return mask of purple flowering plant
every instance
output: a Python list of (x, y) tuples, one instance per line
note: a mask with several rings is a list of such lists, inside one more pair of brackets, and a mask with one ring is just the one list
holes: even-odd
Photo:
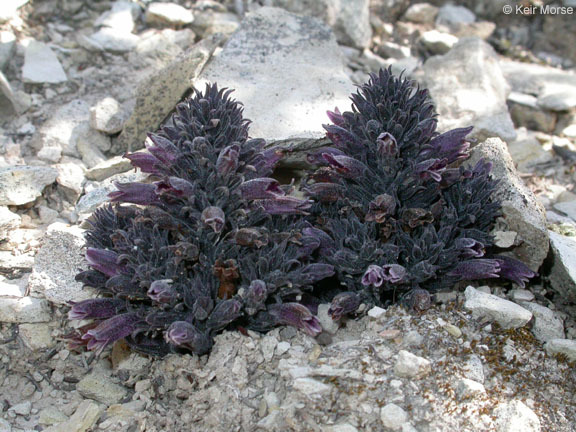
[(156, 133), (150, 134), (146, 151), (126, 154), (134, 167), (149, 175), (145, 182), (117, 184), (108, 204), (94, 212), (86, 233), (88, 270), (78, 273), (77, 280), (100, 291), (100, 297), (73, 303), (68, 318), (94, 320), (76, 331), (71, 345), (100, 351), (121, 338), (136, 351), (161, 356), (171, 352), (206, 354), (211, 350), (214, 335), (226, 328), (242, 328), (265, 332), (278, 325), (291, 325), (314, 337), (323, 330), (315, 314), (319, 302), (331, 302), (329, 313), (335, 321), (356, 312), (361, 305), (384, 305), (398, 298), (415, 311), (431, 307), (431, 293), (464, 280), (504, 277), (522, 285), (535, 274), (520, 262), (507, 257), (487, 255), (493, 240), (489, 233), (501, 205), (490, 197), (497, 184), (490, 176), (490, 164), (482, 162), (470, 168), (455, 165), (468, 157), (469, 143), (466, 138), (472, 128), (456, 129), (443, 134), (435, 133), (436, 119), (427, 91), (416, 88), (413, 82), (393, 76), (389, 70), (382, 70), (352, 96), (352, 112), (329, 112), (332, 124), (324, 126), (333, 145), (308, 154), (308, 161), (315, 166), (301, 183), (300, 197), (295, 195), (293, 185), (281, 185), (272, 175), (284, 152), (280, 147), (266, 147), (264, 140), (248, 138), (249, 121), (243, 118), (242, 105), (230, 97), (231, 91), (210, 84), (177, 106), (175, 112)]

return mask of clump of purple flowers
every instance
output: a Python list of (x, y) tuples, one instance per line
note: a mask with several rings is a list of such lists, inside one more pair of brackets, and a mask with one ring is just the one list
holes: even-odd
[(489, 232), (500, 206), (490, 198), (497, 183), (490, 178), (490, 164), (482, 162), (471, 168), (454, 166), (468, 157), (467, 127), (437, 135), (433, 107), (426, 91), (415, 88), (413, 83), (382, 71), (352, 96), (354, 111), (329, 113), (332, 124), (325, 127), (333, 146), (308, 154), (309, 161), (317, 166), (300, 185), (307, 198), (295, 197), (292, 185), (282, 185), (271, 176), (284, 151), (277, 147), (265, 147), (264, 140), (248, 138), (249, 121), (243, 118), (241, 104), (229, 97), (231, 92), (211, 84), (182, 103), (156, 134), (150, 134), (147, 151), (125, 155), (135, 167), (149, 175), (147, 182), (117, 184), (117, 191), (110, 194), (112, 203), (95, 211), (87, 235), (86, 259), (91, 269), (79, 273), (76, 279), (99, 290), (102, 296), (73, 304), (68, 318), (94, 320), (74, 333), (71, 344), (99, 351), (122, 338), (136, 351), (156, 355), (178, 352), (209, 353), (214, 335), (226, 328), (244, 328), (264, 332), (278, 325), (292, 325), (314, 337), (323, 330), (314, 314), (319, 301), (331, 301), (330, 314), (336, 320), (357, 310), (362, 303), (384, 305), (397, 296), (413, 309), (424, 310), (430, 306), (430, 293), (463, 280), (504, 277), (522, 285), (533, 273), (524, 265), (506, 257), (486, 255), (492, 241)]

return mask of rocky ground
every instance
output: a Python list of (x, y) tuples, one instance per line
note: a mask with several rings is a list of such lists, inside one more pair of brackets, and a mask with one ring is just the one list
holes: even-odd
[[(459, 2), (461, 6), (393, 0), (308, 1), (300, 0), (151, 2), (63, 0), (2, 0), (0, 12), (0, 431), (230, 431), (234, 430), (307, 431), (576, 431), (576, 196), (574, 192), (576, 152), (576, 86), (573, 15), (503, 15), (504, 1)], [(98, 359), (91, 353), (70, 351), (62, 337), (71, 330), (66, 303), (93, 295), (73, 279), (83, 262), (83, 221), (104, 201), (116, 182), (141, 178), (120, 155), (143, 147), (147, 131), (153, 131), (191, 87), (211, 80), (235, 89), (253, 123), (251, 135), (296, 148), (284, 165), (290, 177), (305, 165), (304, 150), (324, 144), (321, 126), (327, 109), (349, 107), (348, 94), (372, 72), (389, 66), (428, 87), (438, 108), (440, 130), (473, 124), (476, 143), (471, 162), (481, 157), (492, 159), (505, 214), (494, 229), (498, 248), (523, 260), (540, 275), (525, 288), (501, 285), (462, 287), (437, 295), (437, 304), (423, 315), (411, 315), (399, 307), (375, 308), (337, 325), (328, 318), (325, 304), (318, 311), (325, 331), (316, 340), (288, 327), (265, 334), (230, 332), (221, 333), (210, 356), (169, 356), (160, 360), (135, 354), (119, 343)]]

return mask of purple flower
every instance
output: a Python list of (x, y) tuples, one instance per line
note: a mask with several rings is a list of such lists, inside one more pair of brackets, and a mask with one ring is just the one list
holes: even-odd
[(533, 272), (530, 268), (523, 263), (515, 259), (505, 256), (499, 255), (493, 258), (500, 264), (500, 269), (499, 275), (516, 283), (523, 288), (525, 287), (525, 283), (531, 278), (537, 275), (537, 273)]
[(304, 266), (302, 270), (302, 274), (305, 275), (310, 284), (331, 276), (335, 274), (334, 268), (331, 264), (315, 263)]
[(425, 156), (429, 155), (442, 158), (446, 158), (448, 165), (460, 159), (464, 159), (468, 156), (469, 142), (465, 141), (465, 137), (470, 133), (473, 127), (468, 127), (466, 128), (462, 128), (454, 129), (437, 136), (431, 140), (428, 146), (421, 152), (421, 156)]
[(249, 315), (253, 315), (260, 310), (264, 310), (264, 303), (267, 297), (267, 287), (265, 282), (261, 280), (254, 280), (246, 290), (243, 296), (246, 311)]
[(268, 307), (268, 311), (276, 320), (277, 324), (291, 325), (302, 330), (310, 336), (317, 336), (322, 330), (320, 323), (316, 317), (312, 315), (308, 308), (298, 303), (286, 303), (282, 304), (276, 304)]
[(365, 286), (369, 286), (371, 285), (377, 287), (381, 286), (384, 281), (383, 270), (380, 266), (376, 265), (369, 265), (368, 269), (367, 269), (362, 278), (362, 284)]
[(225, 215), (222, 209), (214, 206), (209, 207), (205, 208), (201, 215), (201, 219), (204, 224), (211, 227), (215, 233), (219, 233), (223, 230), (225, 223)]
[(318, 165), (321, 164), (326, 164), (326, 160), (323, 155), (325, 154), (329, 154), (333, 156), (344, 156), (345, 154), (344, 152), (338, 149), (331, 147), (326, 147), (311, 153), (307, 154), (306, 158), (309, 163)]
[(374, 221), (378, 223), (383, 223), (387, 217), (393, 215), (396, 209), (396, 200), (391, 195), (385, 194), (377, 195), (376, 198), (369, 203), (369, 210), (366, 215), (365, 218), (366, 221)]
[(275, 179), (263, 177), (265, 178), (258, 178), (244, 182), (240, 186), (240, 190), (244, 199), (250, 200), (261, 199), (273, 199), (279, 197), (284, 196), (285, 192), (281, 189), (279, 183)]
[(110, 344), (131, 334), (136, 328), (137, 325), (143, 321), (134, 313), (126, 313), (124, 314), (117, 315), (102, 322), (94, 328), (87, 331), (81, 338), (83, 341), (87, 341), (87, 348), (90, 350), (96, 350), (96, 355), (98, 355)]
[(148, 134), (149, 139), (156, 145), (150, 146), (146, 149), (158, 160), (167, 166), (171, 166), (178, 158), (180, 153), (177, 147), (168, 139), (162, 136), (154, 134)]
[(303, 200), (289, 196), (284, 196), (273, 199), (256, 200), (255, 204), (260, 207), (269, 214), (276, 215), (298, 214), (305, 215), (309, 214), (304, 210), (308, 210), (312, 204), (310, 200)]
[(469, 238), (460, 238), (455, 241), (455, 245), (458, 250), (463, 258), (476, 258), (484, 256), (484, 245), (476, 240)]
[(308, 236), (318, 240), (320, 249), (320, 255), (331, 255), (335, 249), (335, 244), (333, 239), (326, 232), (314, 227), (310, 226), (303, 229), (302, 232), (304, 236)]
[(242, 305), (237, 299), (227, 299), (229, 300), (220, 301), (213, 310), (206, 324), (208, 328), (213, 331), (222, 329), (241, 315), (241, 309)]
[(205, 296), (199, 296), (195, 301), (192, 309), (192, 313), (196, 320), (203, 320), (207, 319), (214, 307), (214, 302), (211, 297)]
[(143, 173), (156, 174), (161, 173), (157, 166), (159, 161), (156, 157), (149, 153), (145, 152), (137, 152), (135, 153), (128, 153), (123, 156), (130, 160), (132, 165), (137, 168), (140, 168)]
[(454, 276), (461, 280), (471, 280), (489, 278), (494, 278), (498, 277), (500, 270), (500, 264), (497, 260), (491, 259), (472, 259), (470, 260), (462, 261), (457, 264), (452, 271), (446, 274), (449, 276)]
[(345, 124), (345, 120), (338, 108), (335, 108), (333, 112), (331, 111), (327, 111), (327, 115), (332, 122), (337, 126), (341, 126)]
[(445, 170), (447, 165), (446, 159), (430, 159), (419, 163), (415, 165), (414, 169), (415, 175), (424, 180), (431, 178), (437, 182), (440, 182), (442, 179), (442, 174)]
[(362, 284), (366, 286), (372, 285), (378, 287), (382, 285), (384, 281), (395, 284), (403, 281), (407, 273), (405, 268), (398, 264), (386, 264), (382, 266), (370, 265), (366, 271), (362, 279)]
[(101, 272), (108, 276), (114, 276), (120, 273), (123, 267), (117, 264), (118, 254), (110, 250), (91, 248), (87, 248), (85, 256), (88, 263), (92, 268)]
[(121, 183), (115, 182), (114, 184), (118, 190), (108, 194), (111, 202), (121, 202), (145, 205), (157, 204), (161, 203), (156, 193), (156, 186), (151, 184), (137, 183)]
[(399, 150), (395, 137), (391, 134), (387, 132), (383, 132), (378, 136), (376, 141), (377, 149), (378, 154), (382, 157), (388, 157), (397, 155)]
[(329, 153), (323, 153), (322, 156), (327, 163), (339, 173), (344, 177), (353, 179), (358, 177), (363, 176), (367, 168), (363, 163), (354, 158), (347, 156), (333, 155)]
[(321, 182), (319, 183), (315, 183), (304, 188), (303, 189), (308, 195), (313, 197), (320, 201), (325, 203), (330, 202), (335, 202), (342, 196), (345, 189), (343, 186), (338, 184), (325, 182)]
[(98, 298), (94, 299), (89, 299), (78, 302), (71, 302), (71, 308), (68, 314), (68, 318), (72, 320), (95, 319), (104, 319), (109, 318), (117, 314), (119, 310), (123, 307), (124, 301), (112, 298)]
[(175, 294), (174, 290), (172, 286), (172, 279), (164, 279), (162, 280), (157, 280), (152, 282), (147, 292), (148, 297), (149, 297), (154, 301), (160, 303), (170, 303), (173, 298), (174, 298)]
[(100, 272), (95, 270), (87, 270), (77, 274), (75, 277), (75, 281), (82, 282), (84, 285), (96, 288), (101, 287), (105, 285), (108, 278), (107, 276)]
[(239, 144), (233, 144), (223, 149), (220, 153), (217, 160), (216, 165), (216, 169), (218, 173), (222, 176), (226, 175), (237, 170), (239, 162), (240, 148)]
[(356, 293), (352, 292), (342, 292), (335, 296), (332, 300), (328, 313), (334, 321), (338, 321), (345, 315), (355, 312), (361, 304), (361, 299)]
[(212, 346), (212, 341), (210, 337), (196, 328), (195, 326), (185, 321), (175, 321), (170, 325), (165, 334), (165, 340), (169, 343), (189, 350), (199, 355), (205, 354), (209, 352)]

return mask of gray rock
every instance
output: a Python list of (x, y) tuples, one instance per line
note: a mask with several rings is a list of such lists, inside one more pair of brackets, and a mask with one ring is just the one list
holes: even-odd
[(76, 385), (76, 389), (80, 394), (86, 398), (95, 400), (108, 406), (119, 402), (127, 395), (127, 390), (125, 387), (113, 382), (109, 374), (101, 370), (95, 370), (83, 377)]
[(104, 407), (93, 401), (83, 400), (69, 420), (44, 429), (44, 432), (82, 432), (92, 430), (98, 420), (104, 411)]
[(114, 175), (122, 173), (129, 171), (133, 168), (129, 160), (121, 156), (116, 156), (116, 157), (106, 160), (94, 166), (86, 172), (86, 178), (90, 180), (101, 181), (106, 179)]
[(496, 417), (496, 432), (540, 432), (540, 422), (538, 417), (532, 410), (519, 400), (514, 400), (508, 403), (499, 404), (492, 414)]
[(504, 74), (511, 86), (513, 91), (532, 95), (536, 96), (538, 106), (543, 109), (554, 111), (565, 111), (570, 109), (576, 107), (576, 73), (555, 68), (521, 62), (509, 61), (502, 61), (501, 67)]
[(514, 303), (491, 294), (487, 294), (477, 290), (471, 286), (468, 286), (465, 291), (465, 296), (466, 300), (464, 307), (472, 312), (473, 317), (483, 319), (487, 319), (498, 322), (504, 329), (518, 328), (527, 324), (532, 319), (532, 313), (526, 309)]
[(30, 414), (32, 406), (31, 402), (29, 401), (25, 401), (20, 403), (16, 404), (9, 408), (9, 411), (11, 411), (17, 415), (25, 416)]
[(554, 208), (559, 211), (566, 215), (574, 221), (576, 221), (576, 201), (569, 201), (565, 202), (559, 202), (555, 204), (554, 203)]
[(392, 430), (398, 430), (402, 429), (402, 425), (408, 421), (408, 415), (406, 411), (399, 406), (393, 403), (390, 403), (381, 408), (380, 413), (380, 418), (384, 426), (385, 427)]
[(476, 18), (475, 14), (464, 6), (457, 6), (450, 4), (446, 4), (439, 9), (436, 19), (436, 23), (442, 25), (450, 25), (464, 23), (470, 23), (475, 22)]
[(52, 335), (52, 328), (44, 323), (31, 323), (29, 324), (23, 324), (19, 325), (19, 335), (26, 346), (31, 350), (35, 352), (51, 348), (55, 346), (57, 341)]
[[(126, 115), (120, 103), (111, 97), (106, 97), (90, 108), (90, 126), (98, 131), (111, 135), (120, 132), (126, 119)], [(110, 146), (107, 148), (101, 148), (101, 150), (105, 151), (109, 150)]]
[[(536, 130), (548, 133), (554, 132), (556, 126), (557, 118), (556, 114), (553, 112), (541, 109), (538, 105), (532, 106), (532, 101), (537, 102), (536, 98), (530, 95), (526, 95), (512, 92), (508, 99), (511, 117), (516, 127), (525, 127), (531, 130)], [(518, 100), (518, 95), (523, 95), (522, 99)], [(531, 99), (530, 104), (526, 103), (528, 99)]]
[(462, 370), (465, 377), (466, 378), (480, 383), (484, 383), (485, 377), (483, 365), (481, 358), (477, 354), (472, 354), (466, 361), (463, 365)]
[(334, 335), (337, 331), (339, 327), (338, 322), (335, 322), (328, 313), (329, 307), (330, 309), (330, 304), (320, 304), (318, 307), (318, 311), (317, 316), (318, 320), (319, 320), (323, 330), (328, 333)]
[(455, 24), (450, 26), (451, 33), (459, 38), (470, 37), (477, 37), (484, 40), (488, 39), (494, 32), (496, 28), (496, 24), (492, 22), (486, 21), (482, 21), (478, 22), (468, 23), (463, 23)]
[(85, 165), (78, 159), (64, 157), (59, 164), (54, 166), (58, 172), (58, 176), (56, 180), (61, 189), (64, 193), (67, 200), (71, 202), (75, 202), (83, 191), (83, 186), (86, 180), (84, 175), (85, 171)]
[(389, 41), (383, 41), (378, 47), (378, 53), (383, 56), (387, 58), (398, 59), (403, 59), (411, 56), (411, 47), (402, 45)]
[(359, 48), (368, 48), (372, 37), (370, 22), (369, 0), (349, 0), (336, 2), (329, 0), (274, 0), (268, 3), (269, 6), (276, 6), (297, 14), (304, 16), (311, 16), (320, 19), (333, 28), (339, 43), (346, 45), (353, 46)]
[(533, 301), (535, 297), (533, 293), (531, 291), (523, 289), (513, 289), (509, 294), (509, 295), (512, 300), (513, 301), (517, 303), (524, 302), (529, 302)]
[(431, 372), (431, 365), (430, 361), (422, 357), (417, 356), (406, 350), (401, 350), (398, 354), (394, 369), (395, 374), (400, 377), (418, 379), (422, 378)]
[(48, 426), (64, 422), (70, 419), (58, 409), (51, 406), (52, 407), (47, 407), (43, 409), (39, 412), (38, 419), (38, 423), (44, 426)]
[[(326, 111), (337, 106), (343, 111), (350, 108), (349, 94), (354, 88), (345, 73), (342, 55), (329, 29), (313, 18), (297, 16), (277, 8), (262, 8), (245, 18), (239, 31), (232, 36), (220, 54), (211, 61), (201, 75), (201, 81), (217, 82), (227, 87), (236, 88), (235, 97), (244, 103), (246, 118), (252, 119), (251, 135), (264, 138), (269, 142), (297, 144), (302, 148), (322, 142), (325, 135), (321, 126), (326, 120)], [(252, 66), (258, 64), (257, 69)]]
[(46, 300), (32, 297), (12, 298), (4, 297), (0, 297), (0, 322), (15, 323), (25, 323), (48, 322), (51, 318), (51, 313), (49, 305)]
[(58, 147), (62, 149), (62, 153), (69, 156), (78, 157), (77, 144), (78, 135), (84, 128), (83, 124), (89, 119), (89, 107), (87, 103), (78, 98), (59, 108), (53, 113), (52, 117), (41, 126), (33, 137), (30, 144), (34, 149), (39, 150), (43, 147)]
[(532, 172), (539, 166), (551, 162), (554, 157), (550, 152), (545, 150), (536, 137), (532, 134), (527, 133), (524, 129), (520, 129), (516, 140), (508, 143), (508, 150), (512, 159), (520, 172)]
[(55, 146), (45, 146), (40, 149), (37, 154), (38, 159), (48, 162), (55, 163), (59, 162), (62, 157), (62, 148)]
[(423, 33), (420, 39), (420, 43), (432, 54), (444, 54), (448, 52), (458, 41), (457, 37), (448, 33), (441, 32), (437, 30), (431, 30)]
[(555, 355), (560, 354), (564, 355), (572, 362), (576, 362), (576, 340), (568, 339), (552, 339), (546, 343), (544, 347), (546, 351), (549, 355)]
[(104, 12), (94, 23), (94, 27), (107, 27), (122, 33), (129, 33), (133, 31), (135, 26), (135, 20), (137, 20), (140, 14), (140, 7), (135, 3), (123, 0), (120, 0), (113, 3), (112, 8), (108, 11)]
[(470, 379), (464, 378), (459, 380), (456, 387), (456, 394), (457, 398), (461, 401), (468, 399), (470, 399), (486, 394), (485, 386), (479, 382)]
[(576, 238), (564, 236), (553, 231), (549, 231), (550, 239), (550, 244), (553, 255), (553, 264), (549, 276), (551, 285), (554, 290), (561, 294), (564, 301), (574, 301), (576, 298)]
[(500, 68), (498, 58), (491, 46), (478, 38), (462, 38), (446, 55), (430, 57), (424, 64), (424, 82), (430, 91), (439, 115), (439, 130), (444, 131), (457, 127), (474, 126), (472, 135), (481, 140), (491, 137), (500, 137), (507, 141), (514, 139), (516, 135), (506, 104), (508, 86)]
[(40, 196), (47, 185), (52, 184), (56, 179), (59, 173), (54, 168), (41, 166), (15, 166), (0, 168), (0, 205), (22, 205), (33, 201)]
[(5, 206), (0, 206), (0, 241), (6, 238), (8, 232), (20, 226), (21, 218), (18, 214), (12, 212)]
[(90, 36), (81, 36), (77, 41), (85, 48), (92, 51), (107, 51), (113, 53), (119, 54), (128, 52), (134, 49), (138, 43), (139, 37), (129, 32), (120, 32), (114, 29), (107, 27), (103, 27), (95, 33)]
[(24, 272), (28, 272), (32, 269), (34, 261), (34, 256), (27, 254), (15, 255), (10, 251), (0, 251), (0, 270), (7, 273), (18, 271)]
[(65, 72), (56, 55), (48, 45), (37, 41), (31, 40), (26, 48), (24, 63), (22, 71), (22, 78), (24, 82), (35, 83), (59, 83), (67, 81), (67, 77)]
[(150, 25), (161, 26), (171, 26), (176, 27), (186, 25), (192, 23), (194, 20), (194, 16), (191, 11), (175, 3), (161, 2), (154, 2), (147, 6), (145, 17), (146, 23)]
[(0, 114), (4, 117), (13, 116), (18, 113), (18, 104), (16, 100), (16, 97), (9, 82), (7, 80), (2, 72), (0, 70)]
[(293, 383), (293, 388), (309, 396), (319, 395), (323, 395), (327, 394), (331, 391), (332, 387), (317, 380), (312, 378), (296, 378)]
[(500, 248), (504, 248), (504, 249), (512, 247), (516, 243), (516, 239), (518, 234), (514, 231), (493, 231), (492, 234), (494, 237), (494, 245)]
[(0, 276), (0, 297), (7, 297), (20, 298), (26, 296), (27, 292), (28, 282), (28, 276), (26, 275), (19, 279), (7, 279), (3, 276)]
[(16, 41), (16, 37), (12, 32), (6, 31), (0, 31), (0, 71), (3, 70), (11, 59), (14, 51)]
[(55, 221), (58, 216), (58, 212), (46, 206), (39, 206), (38, 209), (37, 207), (40, 220), (41, 224), (49, 224)]
[(552, 339), (561, 339), (565, 337), (563, 320), (552, 310), (536, 303), (526, 302), (521, 302), (521, 306), (530, 311), (534, 317), (534, 321), (532, 329), (532, 332), (538, 340), (544, 343)]
[(408, 21), (416, 23), (427, 24), (433, 23), (438, 13), (438, 8), (428, 3), (415, 3), (408, 8), (404, 14), (403, 18)]
[(381, 319), (385, 314), (386, 310), (380, 307), (376, 306), (373, 306), (367, 313), (367, 315), (371, 318), (375, 320)]
[[(220, 42), (220, 38), (216, 36), (211, 38), (203, 40), (191, 48), (167, 66), (142, 82), (137, 89), (135, 108), (130, 117), (126, 122), (122, 132), (112, 149), (115, 154), (134, 150), (144, 147), (146, 133), (157, 130), (160, 124), (175, 107), (185, 93), (190, 90), (192, 80), (196, 79), (213, 52)], [(222, 86), (233, 87), (230, 83), (219, 82)]]
[(203, 38), (218, 33), (227, 36), (236, 31), (240, 25), (240, 21), (237, 15), (233, 13), (223, 12), (225, 13), (210, 11), (202, 11), (198, 13), (195, 13), (195, 17), (192, 26), (193, 30)]
[(517, 241), (520, 245), (513, 249), (513, 256), (527, 264), (533, 271), (537, 271), (546, 257), (548, 252), (549, 244), (545, 213), (542, 206), (526, 186), (514, 168), (514, 164), (508, 152), (506, 144), (497, 138), (493, 138), (486, 141), (473, 148), (468, 163), (473, 167), (481, 158), (493, 163), (492, 176), (500, 181), (494, 196), (502, 202), (502, 208), (507, 229), (518, 233)]
[(36, 255), (33, 270), (29, 280), (29, 288), (31, 293), (43, 296), (50, 301), (57, 304), (65, 304), (69, 301), (79, 301), (92, 297), (93, 291), (83, 288), (82, 283), (75, 281), (75, 277), (79, 270), (86, 267), (83, 250), (85, 243), (82, 229), (76, 226), (69, 227), (62, 223), (54, 223), (48, 227), (41, 246)]
[(111, 145), (110, 138), (104, 134), (93, 129), (89, 125), (87, 121), (78, 127), (76, 146), (78, 152), (81, 156), (83, 161), (89, 169), (107, 160), (101, 148), (110, 148)]

